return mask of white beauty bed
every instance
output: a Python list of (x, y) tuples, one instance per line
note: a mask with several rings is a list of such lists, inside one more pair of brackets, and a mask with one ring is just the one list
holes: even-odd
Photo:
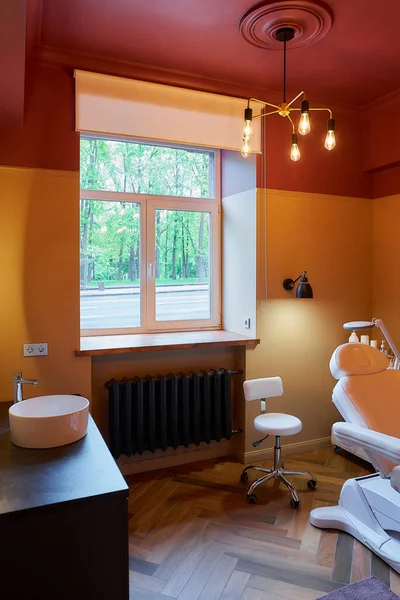
[[(374, 333), (376, 337), (384, 337), (392, 355), (396, 356), (396, 361), (393, 368), (400, 369), (400, 354), (382, 319), (377, 318), (373, 318), (372, 321), (355, 321), (344, 323), (343, 328), (347, 331), (354, 331), (363, 332), (372, 330), (375, 332), (378, 328), (379, 332)], [(343, 395), (339, 392), (337, 394), (334, 388), (332, 397), (333, 402), (346, 422), (350, 422), (364, 427), (367, 426), (356, 409), (345, 400), (343, 403), (342, 399)], [(336, 452), (342, 448), (363, 459), (369, 461), (367, 453), (360, 447), (353, 444), (346, 446), (343, 440), (336, 438), (334, 428), (332, 428), (331, 435), (331, 440)]]
[(333, 396), (335, 404), (347, 422), (333, 424), (333, 432), (340, 445), (347, 448), (362, 448), (368, 461), (378, 470), (375, 474), (346, 481), (341, 492), (338, 506), (318, 508), (311, 511), (310, 520), (315, 527), (341, 529), (352, 535), (369, 548), (400, 573), (400, 465), (400, 400), (400, 370), (387, 370), (389, 362), (386, 356), (370, 346), (364, 344), (353, 343), (340, 345), (331, 357), (330, 368), (333, 376), (339, 380), (334, 389)]

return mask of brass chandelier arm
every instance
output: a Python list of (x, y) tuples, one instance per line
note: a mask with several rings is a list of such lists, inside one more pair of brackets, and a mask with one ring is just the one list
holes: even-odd
[(254, 98), (250, 98), (249, 100), (248, 98), (248, 107), (250, 107), (250, 102), (257, 102), (273, 108), (279, 109), (279, 106), (274, 104), (269, 103), (265, 101)]
[(291, 119), (290, 115), (287, 115), (287, 117), (292, 125), (292, 133), (295, 134), (295, 126), (292, 119)]
[(253, 116), (253, 120), (257, 118), (264, 117), (270, 115), (279, 113), (279, 110), (275, 110), (267, 113), (261, 113), (257, 115)]
[(305, 92), (303, 91), (301, 91), (296, 97), (291, 100), (291, 102), (289, 102), (287, 106), (289, 107), (298, 99), (303, 95), (304, 95)]
[(329, 118), (332, 119), (332, 111), (328, 108), (317, 108), (311, 107), (310, 106), (309, 111), (328, 111), (329, 113)]

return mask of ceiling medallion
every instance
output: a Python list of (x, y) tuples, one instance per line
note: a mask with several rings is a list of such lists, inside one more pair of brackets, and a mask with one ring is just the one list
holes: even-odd
[(290, 49), (295, 49), (313, 44), (322, 39), (331, 29), (333, 21), (333, 14), (331, 8), (319, 0), (268, 0), (249, 9), (240, 20), (240, 31), (245, 40), (254, 45), (259, 47), (273, 50), (282, 48), (282, 44), (277, 39), (277, 31), (283, 28), (293, 29), (294, 35), (290, 45)]

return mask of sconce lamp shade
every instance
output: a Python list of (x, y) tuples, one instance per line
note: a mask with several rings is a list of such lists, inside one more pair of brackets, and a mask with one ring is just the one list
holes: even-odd
[(296, 298), (313, 298), (313, 291), (308, 279), (305, 275), (303, 275), (300, 280), (299, 284), (297, 287), (296, 294)]
[(289, 278), (283, 281), (283, 286), (286, 291), (292, 291), (294, 288), (294, 284), (300, 279), (299, 283), (296, 290), (296, 298), (313, 298), (313, 291), (311, 286), (306, 275), (306, 271), (303, 271), (299, 277), (294, 280)]

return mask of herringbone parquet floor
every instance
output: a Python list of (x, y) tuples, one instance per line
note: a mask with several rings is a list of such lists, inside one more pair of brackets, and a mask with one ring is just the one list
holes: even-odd
[[(209, 461), (130, 477), (129, 531), (130, 535), (130, 598), (136, 600), (314, 600), (337, 588), (373, 574), (383, 580), (396, 593), (400, 593), (400, 577), (356, 540), (342, 532), (314, 529), (309, 522), (309, 513), (312, 508), (336, 503), (343, 483), (347, 478), (368, 473), (368, 465), (335, 453), (330, 448), (312, 452), (284, 457), (285, 469), (309, 470), (318, 478), (316, 490), (308, 490), (305, 479), (291, 478), (300, 492), (301, 505), (297, 510), (290, 508), (287, 489), (273, 481), (257, 488), (258, 505), (249, 505), (244, 497), (245, 485), (238, 480), (243, 465), (227, 460)], [(271, 460), (261, 464), (270, 466)]]

